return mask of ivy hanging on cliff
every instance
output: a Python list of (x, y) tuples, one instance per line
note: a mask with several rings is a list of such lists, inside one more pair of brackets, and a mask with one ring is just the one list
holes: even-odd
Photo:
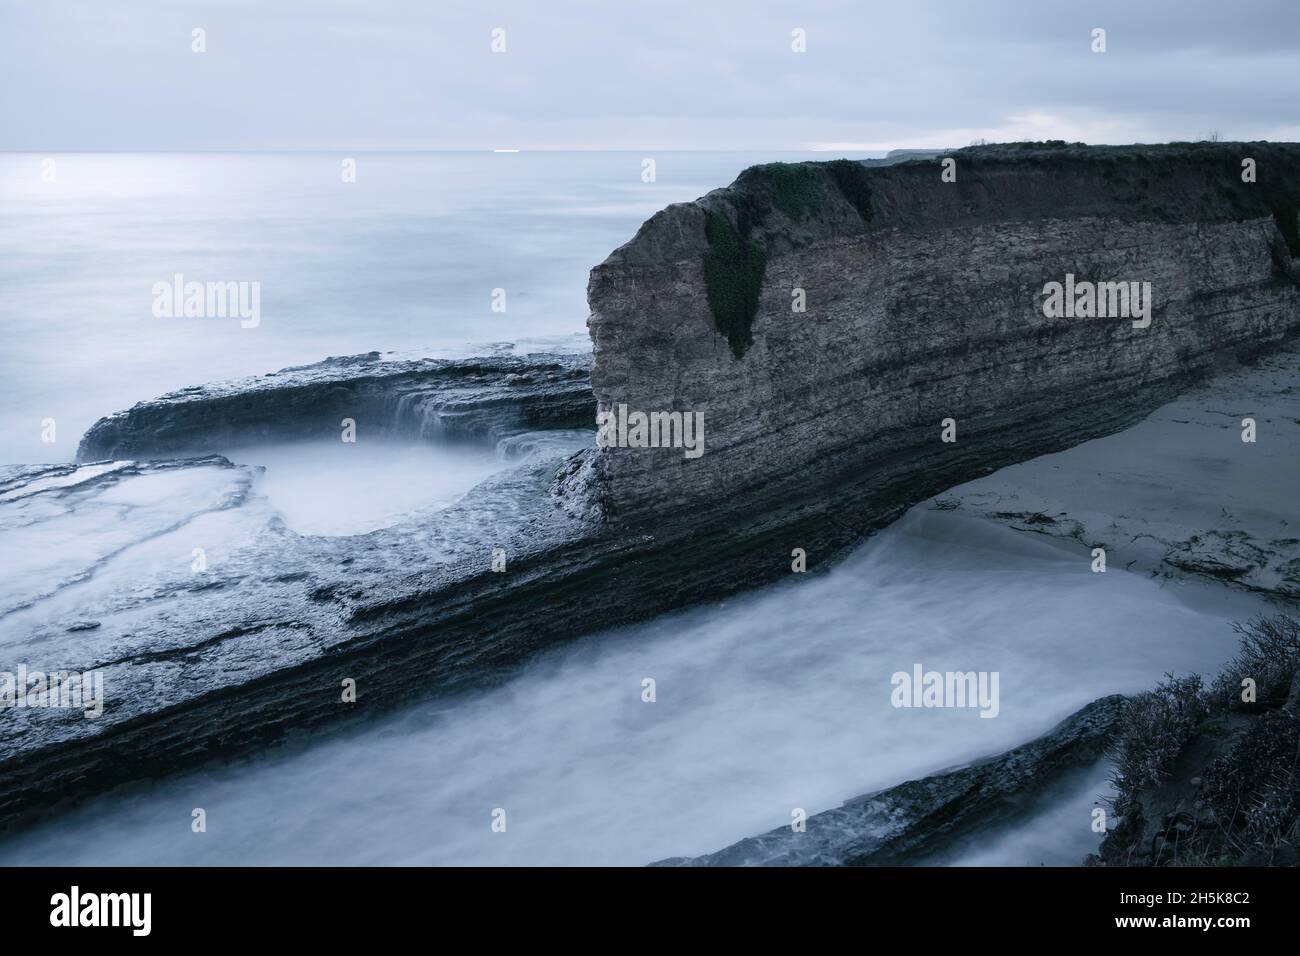
[(763, 217), (772, 208), (778, 209), (791, 220), (798, 221), (819, 214), (826, 199), (825, 183), (815, 164), (768, 163), (751, 167), (742, 172), (733, 187), (754, 205), (758, 214)]
[(752, 343), (752, 325), (758, 309), (759, 297), (766, 266), (766, 253), (761, 244), (748, 238), (748, 228), (741, 234), (726, 216), (711, 211), (706, 214), (705, 231), (708, 248), (704, 255), (703, 266), (707, 299), (719, 332), (726, 337), (734, 355), (738, 360)]

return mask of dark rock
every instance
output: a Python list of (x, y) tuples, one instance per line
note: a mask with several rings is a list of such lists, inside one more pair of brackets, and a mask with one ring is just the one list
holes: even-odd
[(363, 355), (327, 359), (322, 362), (240, 380), (178, 390), (99, 420), (88, 431), (79, 445), (78, 461), (117, 458), (162, 458), (222, 451), (244, 444), (314, 438), (338, 439), (342, 417), (350, 417), (367, 432), (426, 440), (495, 439), (514, 433), (538, 429), (590, 427), (594, 421), (594, 403), (588, 379), (590, 356), (578, 354), (540, 354), (523, 357), (498, 356), (461, 360), (392, 360), (373, 352)]

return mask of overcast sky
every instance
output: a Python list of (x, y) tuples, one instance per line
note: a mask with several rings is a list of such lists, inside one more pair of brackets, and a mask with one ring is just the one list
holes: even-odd
[[(713, 0), (532, 0), (510, 3), (427, 0), (0, 0), (0, 149), (18, 150), (623, 148), (630, 149), (867, 149), (964, 145), (974, 139), (1062, 139), (1106, 143), (1202, 138), (1214, 130), (1229, 139), (1300, 140), (1300, 0), (965, 0), (875, 0), (776, 2)], [(791, 52), (791, 31), (806, 30), (807, 53)], [(1091, 31), (1104, 27), (1108, 51), (1093, 54)], [(194, 27), (206, 30), (206, 53), (191, 52)], [(493, 29), (505, 30), (506, 53), (491, 52)]]

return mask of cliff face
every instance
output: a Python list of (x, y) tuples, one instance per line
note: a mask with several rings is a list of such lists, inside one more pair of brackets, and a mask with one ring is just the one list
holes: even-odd
[[(956, 182), (944, 182), (936, 159), (871, 168), (846, 161), (752, 168), (729, 187), (659, 212), (590, 275), (592, 382), (600, 410), (704, 412), (704, 455), (688, 458), (680, 448), (606, 447), (600, 452), (611, 519), (632, 526), (663, 520), (665, 512), (770, 514), (800, 500), (822, 511), (856, 501), (858, 530), (932, 493), (995, 468), (1115, 430), (1154, 408), (1226, 350), (1250, 350), (1300, 327), (1300, 248), (1295, 201), (1300, 192), (1300, 145), (1190, 144), (1153, 147), (1007, 146), (956, 150)], [(1046, 318), (1043, 287), (1070, 274), (1079, 282), (1150, 282), (1151, 324), (1139, 329), (1134, 317)], [(956, 442), (941, 442), (941, 422), (954, 418)], [(1254, 159), (1257, 182), (1241, 181), (1245, 158)], [(807, 311), (792, 311), (801, 289)]]

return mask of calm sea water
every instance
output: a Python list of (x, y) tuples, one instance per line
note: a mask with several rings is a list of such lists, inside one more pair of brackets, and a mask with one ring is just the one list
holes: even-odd
[[(828, 154), (656, 152), (655, 182), (643, 182), (641, 153), (357, 153), (356, 182), (342, 182), (342, 153), (0, 155), (0, 430), (0, 463), (68, 460), (84, 430), (98, 417), (174, 388), (370, 350), (413, 350), (431, 354), (482, 351), (476, 344), (509, 341), (529, 345), (587, 348), (585, 291), (589, 271), (661, 207), (727, 184), (746, 166), (765, 161), (831, 158)], [(154, 318), (152, 286), (177, 274), (199, 281), (260, 281), (261, 325), (247, 330), (234, 318)], [(493, 289), (506, 289), (506, 312), (491, 311)], [(55, 444), (41, 442), (42, 422), (56, 421)], [(51, 158), (55, 181), (42, 178)]]

